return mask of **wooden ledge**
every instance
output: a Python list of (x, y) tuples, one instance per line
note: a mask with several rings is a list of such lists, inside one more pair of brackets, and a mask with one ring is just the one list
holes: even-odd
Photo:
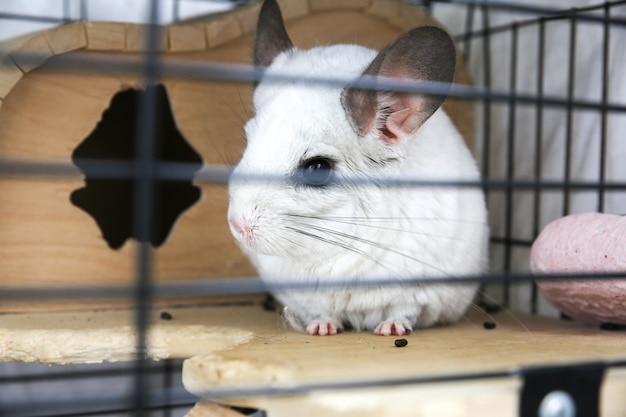
[[(484, 372), (513, 370), (533, 366), (619, 359), (626, 357), (624, 332), (605, 332), (576, 323), (537, 317), (509, 311), (503, 311), (491, 316), (474, 311), (457, 325), (417, 331), (406, 337), (408, 346), (395, 347), (395, 337), (382, 337), (367, 333), (346, 333), (331, 337), (313, 337), (283, 329), (272, 314), (263, 313), (264, 318), (251, 340), (228, 349), (187, 359), (183, 367), (183, 382), (187, 390), (204, 399), (222, 395), (235, 396), (238, 390), (271, 389), (287, 388), (297, 393), (289, 395), (228, 398), (219, 400), (226, 404), (265, 410), (270, 417), (293, 416), (387, 416), (391, 417), (423, 415), (452, 416), (483, 416), (486, 409), (492, 415), (517, 417), (522, 380), (518, 376), (437, 383), (397, 385), (385, 386), (384, 382)], [(626, 368), (609, 369), (602, 387), (602, 416), (620, 416), (626, 414), (626, 405), (622, 400), (626, 394)], [(357, 389), (318, 388), (328, 384), (370, 381), (379, 380), (383, 385)], [(193, 411), (198, 414), (207, 404), (200, 403)], [(495, 322), (496, 328), (486, 329), (484, 322)], [(310, 392), (307, 387), (317, 387)]]
[[(482, 312), (474, 311), (456, 325), (416, 331), (406, 337), (407, 347), (395, 347), (395, 337), (382, 337), (367, 333), (347, 332), (333, 337), (314, 337), (294, 332), (285, 326), (277, 312), (264, 310), (259, 304), (249, 305), (202, 306), (153, 309), (149, 339), (149, 354), (153, 359), (184, 358), (183, 383), (191, 393), (209, 399), (225, 390), (233, 397), (238, 390), (261, 388), (293, 388), (350, 381), (392, 380), (505, 370), (540, 365), (623, 359), (626, 355), (625, 333), (604, 331), (578, 324), (505, 311), (489, 316)], [(392, 386), (344, 390), (319, 389), (292, 395), (219, 399), (227, 404), (266, 410), (271, 417), (292, 415), (307, 416), (331, 415), (400, 416), (442, 409), (450, 412), (436, 415), (457, 416), (481, 415), (487, 407), (499, 416), (516, 416), (521, 381), (517, 376), (497, 379)], [(97, 311), (6, 314), (0, 315), (0, 361), (33, 361), (49, 363), (79, 363), (125, 360), (134, 358), (135, 335), (133, 309), (116, 309)], [(602, 390), (603, 417), (626, 414), (626, 369), (609, 369)], [(496, 328), (489, 330), (482, 325), (487, 321), (495, 322)], [(198, 404), (193, 413), (200, 413), (204, 405)], [(161, 315), (165, 310), (172, 319), (163, 319)]]
[[(35, 362), (52, 364), (91, 363), (132, 360), (135, 356), (137, 333), (135, 326), (135, 310), (127, 308), (101, 310), (18, 313), (0, 314), (0, 361)], [(251, 340), (255, 337), (254, 329), (263, 310), (260, 306), (217, 306), (203, 307), (192, 306), (188, 307), (162, 307), (153, 309), (151, 316), (151, 325), (148, 337), (148, 356), (156, 360), (168, 358), (186, 358), (223, 350)]]
[[(169, 358), (190, 358), (185, 365), (185, 379), (193, 391), (207, 387), (229, 387), (244, 383), (249, 386), (270, 381), (296, 383), (313, 383), (361, 378), (399, 378), (409, 376), (437, 376), (451, 373), (476, 372), (536, 365), (567, 363), (579, 361), (622, 359), (626, 356), (626, 339), (623, 331), (604, 331), (574, 322), (551, 319), (505, 310), (490, 316), (483, 312), (471, 311), (459, 324), (416, 331), (405, 337), (409, 344), (402, 348), (394, 347), (394, 337), (382, 337), (366, 332), (348, 332), (332, 337), (313, 337), (293, 331), (282, 320), (277, 312), (264, 310), (257, 298), (254, 302), (203, 306), (154, 307), (151, 316), (152, 357), (156, 359)], [(69, 363), (125, 360), (132, 357), (134, 346), (134, 310), (128, 307), (101, 310), (15, 313), (0, 314), (0, 361), (35, 361), (45, 363)], [(245, 363), (251, 374), (229, 373), (229, 365)], [(497, 326), (489, 331), (482, 324), (490, 320)], [(162, 312), (167, 312), (172, 319), (161, 318)]]

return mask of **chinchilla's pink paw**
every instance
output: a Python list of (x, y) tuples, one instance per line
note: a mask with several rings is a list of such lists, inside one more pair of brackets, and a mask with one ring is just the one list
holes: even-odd
[(396, 335), (398, 336), (402, 336), (410, 333), (412, 329), (410, 325), (406, 322), (401, 321), (397, 321), (387, 320), (389, 321), (384, 321), (379, 324), (374, 331), (375, 334), (386, 336)]
[(335, 335), (343, 331), (343, 327), (339, 323), (331, 321), (325, 320), (315, 320), (307, 326), (306, 331), (309, 335), (320, 335), (318, 336)]

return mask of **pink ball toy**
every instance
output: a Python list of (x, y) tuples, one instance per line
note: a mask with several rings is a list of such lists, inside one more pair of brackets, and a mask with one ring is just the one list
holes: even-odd
[(536, 273), (548, 274), (553, 273), (603, 273), (624, 272), (624, 279), (589, 280), (538, 281), (537, 284), (543, 294), (555, 307), (575, 320), (589, 324), (613, 323), (626, 325), (626, 216), (596, 213), (587, 213), (567, 216), (552, 222), (544, 228), (533, 244), (530, 256), (531, 270)]

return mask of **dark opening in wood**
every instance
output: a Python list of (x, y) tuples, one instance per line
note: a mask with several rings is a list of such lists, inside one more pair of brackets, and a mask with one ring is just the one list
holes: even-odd
[[(146, 92), (144, 90), (128, 89), (115, 94), (94, 130), (72, 153), (72, 161), (84, 172), (86, 187), (75, 190), (70, 196), (71, 202), (85, 211), (94, 218), (100, 229), (104, 239), (112, 249), (118, 249), (131, 237), (138, 238), (133, 223), (133, 213), (135, 181), (131, 175), (121, 178), (103, 178), (101, 171), (88, 162), (120, 161), (133, 162), (136, 157), (136, 138), (140, 104)], [(156, 85), (153, 95), (156, 101), (156, 112), (154, 145), (156, 161), (187, 164), (188, 177), (172, 180), (157, 179), (154, 183), (154, 197), (152, 230), (150, 242), (155, 248), (164, 243), (178, 217), (199, 200), (201, 193), (200, 189), (192, 184), (193, 177), (202, 165), (202, 158), (185, 139), (176, 126), (166, 90), (163, 85)]]

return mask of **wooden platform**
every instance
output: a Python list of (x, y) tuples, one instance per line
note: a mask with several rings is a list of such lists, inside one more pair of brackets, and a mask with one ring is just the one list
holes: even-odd
[[(381, 380), (383, 384), (390, 381), (492, 371), (511, 370), (528, 366), (626, 358), (626, 335), (622, 332), (604, 331), (575, 323), (530, 316), (505, 310), (490, 316), (475, 310), (457, 325), (417, 331), (407, 337), (408, 346), (400, 348), (394, 345), (395, 338), (349, 332), (333, 337), (313, 337), (293, 332), (284, 325), (277, 312), (266, 311), (259, 305), (155, 308), (149, 340), (150, 354), (152, 358), (189, 358), (184, 362), (183, 379), (186, 389), (202, 398), (214, 398), (215, 394), (237, 397), (236, 390), (287, 388), (296, 392), (291, 395), (250, 397), (242, 393), (240, 398), (220, 398), (218, 402), (266, 410), (269, 416), (416, 416), (425, 415), (450, 416), (479, 416), (488, 408), (491, 415), (517, 416), (521, 380), (516, 377), (439, 383), (395, 385), (354, 389), (319, 389), (324, 384)], [(124, 309), (106, 311), (8, 314), (0, 316), (0, 361), (37, 361), (49, 363), (92, 362), (126, 360), (132, 358), (134, 345), (133, 311)], [(602, 390), (602, 416), (622, 416), (626, 414), (626, 369), (615, 368), (608, 371)], [(222, 412), (235, 413), (200, 402), (189, 416), (215, 416)], [(494, 322), (496, 327), (490, 330), (483, 328), (484, 321)], [(311, 392), (297, 392), (307, 386), (318, 386)], [(172, 316), (170, 321), (160, 317), (164, 310)]]

